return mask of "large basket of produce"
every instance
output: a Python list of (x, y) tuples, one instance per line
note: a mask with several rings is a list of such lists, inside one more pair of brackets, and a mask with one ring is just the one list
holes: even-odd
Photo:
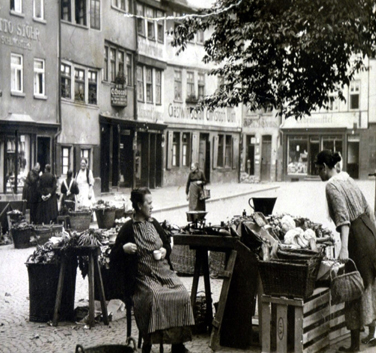
[(52, 236), (51, 227), (49, 226), (45, 226), (41, 225), (43, 226), (36, 226), (34, 232), (35, 237), (38, 245), (42, 245), (46, 243), (51, 237)]
[[(60, 257), (54, 253), (52, 243), (48, 242), (42, 246), (38, 246), (34, 253), (27, 260), (26, 265), (28, 270), (29, 284), (29, 320), (35, 322), (46, 322), (53, 319), (54, 309), (60, 270)], [(60, 320), (72, 320), (74, 316), (75, 285), (76, 281), (77, 261), (75, 257), (68, 258), (64, 279), (62, 298), (59, 316)]]
[(21, 221), (20, 223), (17, 223), (12, 226), (11, 232), (13, 240), (14, 246), (17, 249), (27, 248), (33, 245), (30, 241), (34, 230), (34, 225), (30, 224), (25, 221)]
[(80, 209), (76, 211), (70, 211), (69, 213), (70, 221), (70, 225), (72, 230), (81, 231), (88, 229), (90, 226), (92, 214), (92, 211), (89, 209)]
[(97, 204), (94, 207), (98, 225), (99, 228), (104, 229), (109, 229), (113, 227), (114, 226), (116, 211), (116, 207), (109, 204), (109, 202), (105, 202), (102, 200), (98, 200)]
[(302, 260), (286, 260), (280, 259), (265, 261), (259, 261), (258, 265), (263, 287), (264, 293), (268, 295), (307, 299), (313, 292), (319, 269), (323, 256), (322, 252), (317, 254), (308, 259)]

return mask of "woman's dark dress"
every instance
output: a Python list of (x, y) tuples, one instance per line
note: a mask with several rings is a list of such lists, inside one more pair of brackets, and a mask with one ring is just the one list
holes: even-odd
[[(206, 207), (205, 200), (200, 200), (201, 192), (202, 194), (203, 187), (206, 183), (206, 179), (204, 173), (198, 169), (196, 171), (190, 172), (187, 182), (186, 189), (186, 194), (189, 195), (189, 211), (205, 211)], [(197, 184), (197, 181), (202, 181), (202, 184)]]
[(39, 177), (39, 172), (33, 169), (28, 174), (24, 184), (23, 193), (23, 200), (27, 200), (26, 208), (30, 210), (30, 219), (31, 223), (37, 223), (38, 219), (38, 206), (40, 198), (38, 187)]
[[(75, 196), (79, 194), (79, 190), (77, 182), (72, 178), (70, 179), (66, 179), (61, 185), (61, 191), (62, 195), (61, 204), (61, 208), (63, 211), (65, 201), (71, 201), (76, 202), (76, 198)], [(67, 193), (69, 190), (71, 194), (67, 195)], [(73, 203), (73, 205), (73, 211), (75, 208)]]
[(58, 214), (58, 209), (56, 191), (57, 186), (56, 184), (56, 180), (55, 176), (48, 172), (45, 172), (40, 178), (39, 185), (39, 189), (40, 195), (45, 195), (51, 194), (51, 197), (46, 201), (40, 200), (38, 210), (38, 224), (50, 224), (50, 222), (56, 222)]

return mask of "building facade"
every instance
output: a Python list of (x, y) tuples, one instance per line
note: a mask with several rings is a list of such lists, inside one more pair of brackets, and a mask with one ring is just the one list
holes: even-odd
[(22, 193), (23, 182), (28, 172), (38, 161), (43, 171), (46, 164), (51, 164), (55, 170), (55, 141), (60, 125), (58, 72), (59, 66), (59, 27), (56, 21), (59, 16), (59, 10), (58, 3), (39, 0), (28, 1), (22, 0), (5, 0), (0, 7), (0, 164), (0, 194), (7, 193)]

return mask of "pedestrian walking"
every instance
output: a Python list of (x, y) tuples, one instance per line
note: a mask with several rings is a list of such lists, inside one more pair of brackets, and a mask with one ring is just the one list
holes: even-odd
[(201, 199), (203, 192), (203, 187), (206, 183), (206, 179), (204, 173), (199, 168), (198, 163), (191, 163), (191, 171), (189, 174), (186, 186), (187, 201), (189, 201), (189, 211), (206, 211), (206, 204), (204, 199)]
[(83, 158), (80, 164), (80, 170), (76, 175), (75, 179), (78, 185), (79, 193), (76, 198), (76, 207), (84, 207), (91, 208), (94, 202), (95, 202), (93, 189), (94, 183), (94, 179), (92, 171), (88, 167), (88, 163), (87, 159)]
[(46, 164), (44, 174), (40, 177), (39, 184), (39, 188), (40, 200), (38, 210), (38, 224), (48, 224), (52, 222), (56, 222), (58, 214), (58, 208), (56, 191), (57, 187), (57, 181), (55, 176), (51, 172), (51, 166), (48, 164)]
[(133, 297), (134, 313), (138, 328), (144, 340), (142, 353), (151, 353), (151, 346), (162, 342), (172, 344), (171, 353), (186, 353), (184, 342), (192, 340), (191, 326), (195, 324), (189, 294), (181, 281), (172, 268), (169, 258), (171, 251), (171, 246), (163, 229), (155, 219), (151, 218), (152, 206), (152, 196), (148, 188), (140, 188), (132, 191), (131, 196), (132, 205), (135, 211), (133, 218), (124, 224), (117, 237), (115, 245), (111, 253), (111, 268), (115, 267), (121, 275), (121, 284), (125, 297)]
[(30, 209), (30, 223), (37, 223), (38, 217), (38, 204), (40, 199), (39, 190), (38, 191), (39, 186), (38, 184), (39, 182), (40, 164), (36, 163), (33, 169), (29, 171), (24, 183), (22, 198), (27, 201), (26, 205), (26, 209)]
[(70, 170), (67, 173), (67, 178), (63, 180), (63, 181), (60, 188), (62, 196), (61, 201), (61, 208), (63, 215), (65, 212), (66, 214), (68, 210), (75, 210), (76, 199), (76, 195), (80, 194), (79, 193), (79, 190), (78, 185), (74, 178), (73, 177), (73, 172), (74, 171)]
[(363, 279), (365, 290), (360, 299), (345, 303), (345, 319), (347, 327), (351, 332), (351, 347), (339, 347), (340, 352), (358, 352), (360, 345), (360, 328), (369, 325), (369, 337), (363, 342), (368, 343), (372, 340), (375, 330), (376, 308), (376, 227), (374, 214), (361, 191), (352, 178), (345, 172), (338, 172), (335, 165), (342, 160), (340, 155), (329, 150), (323, 150), (317, 156), (315, 163), (322, 181), (327, 181), (326, 190), (326, 195), (330, 216), (334, 222), (341, 237), (341, 248), (339, 254), (339, 259), (353, 259)]

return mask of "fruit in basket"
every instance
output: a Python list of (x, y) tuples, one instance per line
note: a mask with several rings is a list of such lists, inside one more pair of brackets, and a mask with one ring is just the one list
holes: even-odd
[(282, 230), (286, 233), (291, 230), (297, 227), (296, 226), (294, 219), (291, 216), (287, 215), (285, 215), (281, 220), (281, 224)]

